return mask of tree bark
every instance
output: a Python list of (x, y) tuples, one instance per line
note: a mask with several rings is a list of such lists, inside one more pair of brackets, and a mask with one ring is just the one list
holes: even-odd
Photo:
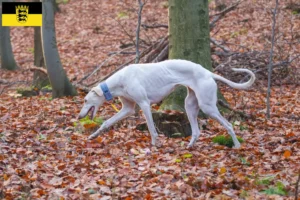
[(54, 13), (53, 6), (53, 0), (43, 0), (43, 25), (41, 30), (42, 39), (43, 53), (48, 74), (49, 78), (52, 88), (52, 94), (53, 98), (65, 96), (72, 96), (77, 95), (76, 90), (70, 82), (62, 66), (59, 55), (57, 47), (55, 31)]
[[(208, 0), (191, 0), (187, 1), (177, 0), (170, 0), (169, 3), (169, 59), (182, 59), (189, 60), (193, 62), (201, 64), (202, 66), (211, 71), (212, 69), (211, 59), (210, 38), (209, 34), (210, 32), (209, 23)], [(163, 111), (167, 109), (174, 110), (185, 111), (184, 106), (184, 101), (187, 94), (186, 87), (180, 86), (164, 100), (160, 107)]]
[(9, 70), (14, 70), (18, 68), (18, 67), (14, 58), (13, 52), (12, 51), (12, 47), (10, 37), (10, 27), (3, 27), (2, 24), (2, 2), (6, 2), (4, 0), (0, 0), (0, 8), (1, 6), (0, 13), (0, 23), (1, 21), (0, 30), (0, 46), (1, 64), (1, 68)]

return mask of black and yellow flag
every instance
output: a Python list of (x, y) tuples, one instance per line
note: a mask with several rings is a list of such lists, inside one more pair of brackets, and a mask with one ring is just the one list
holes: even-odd
[(2, 2), (2, 26), (42, 26), (42, 3), (40, 2)]

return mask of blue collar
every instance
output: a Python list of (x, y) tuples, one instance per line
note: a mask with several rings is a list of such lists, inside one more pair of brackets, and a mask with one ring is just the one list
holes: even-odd
[(100, 87), (102, 90), (106, 100), (108, 101), (113, 99), (111, 92), (110, 92), (108, 87), (106, 83), (104, 82), (102, 83), (100, 83)]

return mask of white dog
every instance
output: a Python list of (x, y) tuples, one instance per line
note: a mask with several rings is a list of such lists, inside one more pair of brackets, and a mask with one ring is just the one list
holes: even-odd
[(117, 72), (99, 85), (91, 90), (84, 99), (84, 105), (78, 117), (79, 119), (85, 117), (90, 111), (92, 120), (93, 119), (99, 107), (104, 101), (108, 101), (115, 97), (119, 97), (122, 103), (122, 110), (103, 123), (101, 127), (96, 132), (89, 136), (89, 139), (94, 139), (115, 123), (135, 113), (135, 104), (138, 104), (142, 110), (146, 119), (149, 131), (151, 135), (151, 142), (154, 146), (158, 135), (153, 122), (150, 104), (162, 101), (164, 97), (171, 93), (176, 86), (181, 85), (187, 86), (188, 94), (185, 100), (185, 108), (192, 130), (192, 137), (187, 147), (193, 146), (200, 134), (199, 127), (197, 121), (197, 116), (200, 108), (207, 115), (215, 119), (225, 127), (233, 140), (235, 148), (239, 148), (240, 144), (236, 137), (235, 133), (232, 126), (219, 112), (217, 108), (217, 85), (215, 80), (221, 81), (236, 89), (247, 89), (254, 83), (255, 79), (254, 73), (246, 69), (237, 69), (233, 68), (234, 71), (248, 73), (251, 77), (249, 81), (245, 83), (238, 84), (224, 78), (207, 70), (200, 65), (189, 61), (181, 60), (169, 60), (158, 63), (142, 64), (133, 64), (128, 66)]

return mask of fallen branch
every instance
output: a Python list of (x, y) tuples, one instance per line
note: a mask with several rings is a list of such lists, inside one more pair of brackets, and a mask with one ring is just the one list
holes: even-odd
[(222, 11), (211, 16), (215, 16), (210, 23), (210, 29), (213, 29), (216, 23), (217, 22), (224, 16), (228, 13), (236, 8), (241, 2), (241, 0), (238, 0), (238, 1), (234, 3), (230, 6), (226, 8)]
[(152, 59), (152, 63), (154, 63), (162, 61), (167, 57), (168, 57), (169, 49), (169, 45), (166, 45), (165, 47), (158, 55), (153, 61)]
[(142, 24), (141, 26), (146, 29), (160, 28), (164, 28), (168, 29), (168, 25), (163, 24), (159, 24), (153, 25)]
[(227, 53), (231, 51), (230, 50), (228, 47), (222, 45), (217, 41), (213, 38), (210, 38), (210, 41), (215, 45), (220, 48), (225, 52)]
[(34, 71), (38, 71), (43, 73), (47, 75), (48, 74), (46, 69), (42, 67), (31, 67), (26, 70)]
[(252, 116), (245, 113), (241, 111), (237, 110), (235, 110), (232, 108), (226, 103), (222, 100), (220, 99), (218, 99), (218, 104), (223, 107), (235, 113), (236, 113), (245, 119), (251, 119), (252, 117)]
[(168, 36), (166, 36), (166, 37), (162, 39), (154, 49), (149, 53), (148, 54), (145, 60), (146, 63), (151, 63), (157, 56), (165, 47), (166, 46), (168, 46)]
[(1, 79), (0, 80), (0, 84), (8, 84), (9, 82), (7, 80)]
[(119, 52), (121, 53), (117, 52), (112, 52), (108, 53), (108, 56), (111, 56), (117, 54), (129, 55), (133, 55), (137, 53), (135, 52)]
[(0, 84), (5, 84), (7, 85), (3, 86), (0, 92), (0, 96), (4, 91), (5, 89), (13, 85), (18, 84), (22, 84), (20, 83), (24, 84), (28, 84), (28, 82), (26, 81), (20, 81), (10, 82), (6, 80), (2, 79), (0, 79)]

